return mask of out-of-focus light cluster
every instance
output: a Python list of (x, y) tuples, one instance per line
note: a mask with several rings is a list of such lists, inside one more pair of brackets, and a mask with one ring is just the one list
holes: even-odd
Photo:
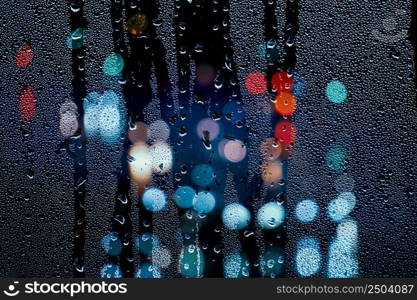
[(89, 93), (83, 102), (84, 112), (84, 117), (83, 119), (85, 132), (88, 138), (101, 137), (106, 143), (114, 143), (118, 141), (125, 128), (125, 110), (124, 103), (116, 93), (110, 89), (101, 94), (94, 92)]
[[(146, 232), (137, 236), (134, 240), (134, 244), (139, 254), (144, 255), (146, 260), (140, 263), (136, 268), (134, 273), (134, 277), (139, 278), (163, 278), (162, 269), (167, 268), (172, 262), (172, 256), (170, 250), (160, 242), (159, 238), (154, 233)], [(122, 252), (122, 241), (119, 235), (115, 232), (110, 232), (102, 238), (102, 245), (105, 253), (112, 257), (118, 257)], [(103, 266), (101, 270), (101, 278), (120, 278), (124, 276), (119, 265), (114, 263), (108, 263)]]

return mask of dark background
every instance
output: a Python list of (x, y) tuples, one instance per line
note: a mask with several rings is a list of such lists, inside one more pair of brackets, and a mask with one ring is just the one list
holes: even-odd
[[(334, 141), (343, 141), (348, 147), (348, 172), (354, 179), (357, 205), (352, 215), (358, 222), (360, 277), (413, 277), (417, 276), (416, 255), (416, 214), (417, 154), (415, 68), (413, 44), (408, 37), (394, 43), (381, 42), (372, 35), (373, 28), (383, 30), (382, 21), (389, 17), (396, 17), (398, 30), (410, 30), (412, 1), (300, 1), (299, 28), (296, 39), (297, 59), (295, 69), (306, 78), (305, 92), (299, 99), (294, 121), (297, 127), (297, 138), (294, 154), (288, 163), (288, 213), (286, 252), (286, 276), (296, 276), (294, 265), (294, 241), (305, 233), (319, 235), (323, 250), (334, 233), (335, 227), (324, 215), (313, 225), (299, 226), (291, 213), (297, 200), (314, 195), (324, 213), (327, 202), (335, 197), (334, 176), (323, 163), (326, 150)], [(66, 151), (59, 148), (64, 139), (59, 130), (59, 107), (65, 100), (72, 99), (72, 55), (65, 42), (71, 31), (67, 1), (7, 1), (0, 6), (0, 78), (1, 162), (0, 189), (1, 193), (0, 228), (0, 277), (73, 277), (73, 226), (74, 222), (73, 161)], [(89, 174), (85, 201), (86, 217), (85, 271), (87, 276), (99, 276), (100, 265), (108, 261), (101, 247), (101, 239), (110, 229), (117, 179), (115, 171), (119, 166), (123, 152), (93, 141), (88, 143), (87, 160)], [(266, 65), (257, 55), (258, 45), (264, 41), (264, 2), (246, 0), (230, 2), (230, 32), (239, 81), (243, 82), (247, 73), (266, 70)], [(85, 71), (87, 90), (113, 89), (120, 92), (120, 86), (116, 80), (109, 80), (101, 71), (102, 62), (113, 49), (110, 1), (86, 1), (84, 15), (88, 23)], [(247, 123), (250, 128), (251, 149), (257, 149), (262, 141), (271, 135), (271, 116), (260, 108), (265, 98), (249, 94), (240, 83)], [(177, 94), (177, 77), (176, 45), (173, 33), (174, 1), (160, 1), (160, 17), (163, 23), (155, 31), (165, 48), (168, 75), (173, 85), (173, 95)], [(174, 205), (170, 204), (167, 212), (153, 215), (154, 229), (175, 253), (180, 247), (174, 244), (177, 215)], [(22, 124), (19, 117), (18, 96), (20, 89), (30, 83), (37, 93), (37, 115), (31, 123)], [(334, 78), (346, 83), (349, 94), (347, 102), (342, 106), (334, 106), (324, 96), (325, 85)], [(15, 52), (26, 42), (34, 48), (34, 60), (27, 68), (19, 69), (15, 63)], [(284, 28), (286, 1), (277, 1), (276, 14), (278, 28)], [(155, 96), (146, 111), (145, 118), (153, 119), (152, 113), (159, 100)], [(256, 172), (257, 160), (255, 156), (248, 161), (248, 168)], [(132, 206), (132, 215), (138, 215), (137, 206)], [(138, 227), (138, 221), (133, 219), (134, 230)], [(318, 276), (326, 276), (323, 269)], [(399, 15), (397, 9), (405, 10)]]

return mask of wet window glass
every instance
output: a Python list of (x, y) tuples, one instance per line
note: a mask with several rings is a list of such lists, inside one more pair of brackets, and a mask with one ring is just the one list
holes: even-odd
[(301, 277), (416, 277), (416, 247), (417, 123), (415, 58), (416, 22), (416, 1), (314, 1), (292, 0), (111, 0), (25, 1), (0, 1), (0, 72), (1, 156), (0, 277), (190, 278)]

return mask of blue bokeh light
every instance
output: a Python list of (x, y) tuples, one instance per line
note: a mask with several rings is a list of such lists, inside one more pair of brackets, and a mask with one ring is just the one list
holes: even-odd
[(260, 226), (264, 229), (275, 229), (279, 227), (283, 222), (285, 218), (285, 211), (284, 207), (276, 202), (271, 202), (264, 204), (259, 210), (257, 215), (257, 219)]
[(296, 269), (299, 274), (304, 277), (312, 276), (318, 272), (321, 266), (321, 255), (320, 251), (319, 242), (317, 238), (311, 237), (304, 237), (297, 242), (297, 250), (295, 260), (296, 265)]
[(316, 201), (310, 199), (306, 199), (297, 203), (296, 207), (295, 208), (295, 214), (298, 221), (304, 223), (308, 223), (314, 221), (317, 216), (319, 211), (319, 207)]
[(250, 264), (249, 260), (246, 255), (242, 253), (235, 252), (229, 254), (225, 256), (223, 268), (224, 268), (224, 277), (227, 278), (242, 278), (249, 277)]
[(247, 227), (250, 221), (251, 217), (251, 215), (248, 209), (242, 205), (238, 203), (234, 203), (227, 205), (224, 209), (222, 215), (222, 219), (225, 226), (230, 229), (235, 230), (239, 230), (243, 229)]
[(103, 237), (102, 240), (102, 245), (106, 253), (111, 256), (119, 256), (122, 250), (122, 243), (117, 233), (113, 232), (111, 232)]
[(185, 208), (183, 209), (189, 208), (193, 206), (193, 201), (196, 196), (196, 192), (192, 187), (188, 186), (182, 186), (184, 187), (180, 187), (175, 191), (174, 195), (174, 199), (176, 203), (180, 208)]
[(213, 168), (209, 165), (205, 164), (201, 164), (196, 166), (195, 166), (192, 171), (191, 177), (193, 182), (200, 187), (205, 187), (211, 185), (214, 181), (215, 178)]
[(341, 239), (335, 238), (331, 243), (329, 247), (328, 262), (328, 274), (327, 274), (329, 278), (350, 278), (358, 276), (359, 265), (355, 253), (350, 246), (345, 244)]
[(139, 252), (146, 255), (151, 255), (153, 251), (160, 247), (161, 243), (157, 236), (151, 233), (147, 232), (146, 232), (139, 235), (135, 238), (135, 245)]
[(197, 246), (193, 244), (191, 244), (182, 249), (181, 254), (180, 252), (179, 267), (180, 272), (184, 277), (191, 278), (197, 278), (202, 277), (205, 267), (205, 260), (203, 251)]
[(261, 273), (263, 277), (271, 278), (275, 278), (280, 276), (284, 270), (284, 260), (285, 262), (284, 252), (281, 247), (276, 245), (266, 249), (266, 250), (261, 257), (259, 266)]
[(122, 272), (120, 266), (117, 265), (112, 263), (108, 263), (108, 264), (103, 265), (100, 272), (101, 278), (122, 278)]
[(339, 196), (332, 200), (330, 202), (327, 209), (328, 215), (331, 220), (335, 222), (339, 222), (348, 217), (351, 212), (355, 206), (356, 204), (356, 198), (353, 192), (344, 192), (340, 194), (339, 195)]
[(215, 198), (212, 193), (205, 191), (200, 191), (194, 199), (193, 204), (194, 210), (202, 214), (206, 214), (210, 212), (215, 208), (216, 202)]
[(165, 193), (161, 190), (157, 188), (148, 188), (143, 194), (142, 198), (142, 202), (146, 210), (154, 212), (159, 211), (165, 208), (167, 202)]
[(161, 272), (159, 268), (153, 264), (148, 262), (145, 262), (138, 266), (135, 272), (135, 278), (161, 278)]

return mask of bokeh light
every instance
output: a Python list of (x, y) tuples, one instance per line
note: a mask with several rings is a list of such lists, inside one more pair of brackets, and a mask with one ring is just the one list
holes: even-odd
[(135, 14), (129, 18), (126, 24), (126, 27), (130, 34), (135, 35), (141, 34), (145, 32), (147, 28), (148, 24), (148, 19), (146, 15), (142, 14)]
[(282, 149), (282, 148), (279, 142), (274, 138), (268, 138), (262, 143), (261, 148), (261, 152), (265, 159), (271, 161), (275, 160), (276, 159), (280, 156)]
[(229, 140), (224, 146), (223, 152), (226, 159), (232, 162), (236, 163), (241, 161), (246, 157), (247, 151), (246, 145), (241, 141), (237, 140)]
[(328, 83), (326, 87), (326, 95), (329, 100), (334, 103), (338, 104), (342, 103), (346, 100), (347, 96), (347, 90), (344, 84), (341, 82), (337, 80), (333, 80)]
[(111, 53), (106, 59), (103, 64), (103, 72), (108, 75), (111, 76), (115, 76), (120, 74), (124, 68), (124, 60), (122, 56), (120, 54), (116, 53)]
[(213, 82), (216, 75), (215, 69), (211, 66), (207, 64), (198, 64), (196, 68), (196, 78), (198, 83), (203, 86), (209, 86), (214, 83)]
[(339, 222), (348, 217), (351, 212), (355, 206), (356, 204), (356, 198), (353, 192), (343, 192), (334, 199), (330, 201), (327, 210), (329, 218), (335, 222)]
[(274, 40), (270, 40), (260, 44), (258, 49), (258, 53), (261, 59), (262, 59), (268, 62), (273, 62), (277, 60), (282, 54), (282, 49), (280, 45), (275, 41)]
[(74, 135), (77, 131), (79, 127), (79, 126), (76, 113), (70, 111), (66, 111), (66, 112), (60, 115), (60, 130), (62, 135), (66, 137), (68, 137)]
[(215, 180), (213, 168), (209, 165), (205, 164), (199, 164), (193, 168), (191, 175), (192, 180), (197, 186), (202, 187), (206, 187), (212, 184)]
[(159, 211), (165, 208), (166, 204), (166, 197), (165, 193), (161, 190), (157, 188), (150, 188), (146, 190), (145, 191), (142, 196), (142, 202), (146, 210), (154, 212)]
[(170, 146), (164, 142), (157, 142), (150, 147), (150, 154), (152, 158), (152, 165), (153, 171), (159, 174), (163, 174), (168, 172), (171, 169), (172, 165), (172, 159), (173, 161), (172, 152)]
[(190, 278), (197, 278), (202, 277), (205, 267), (205, 260), (203, 251), (197, 246), (192, 244), (185, 247), (181, 250), (179, 262), (179, 270), (181, 274), (185, 277)]
[(16, 56), (16, 65), (19, 67), (24, 67), (28, 65), (32, 62), (34, 54), (33, 53), (32, 47), (26, 44), (25, 44), (17, 51)]
[(180, 187), (175, 191), (174, 195), (174, 199), (176, 203), (179, 207), (184, 209), (189, 208), (193, 206), (193, 201), (196, 196), (196, 192), (192, 187), (188, 186), (182, 186), (184, 187)]
[(220, 129), (220, 128), (217, 122), (211, 119), (207, 118), (203, 119), (198, 123), (197, 128), (197, 133), (200, 138), (208, 139), (210, 141), (214, 140), (219, 135)]
[(252, 94), (260, 94), (266, 91), (267, 87), (267, 81), (266, 77), (263, 73), (257, 72), (253, 72), (248, 74), (245, 80), (245, 86), (248, 91)]
[(161, 272), (159, 268), (153, 264), (148, 262), (143, 262), (145, 263), (141, 263), (137, 268), (135, 272), (135, 278), (161, 278)]
[(287, 116), (292, 115), (295, 111), (296, 110), (297, 102), (295, 96), (291, 93), (283, 92), (279, 92), (275, 99), (275, 108), (280, 115)]
[(350, 192), (354, 189), (355, 183), (354, 179), (350, 176), (345, 174), (338, 176), (335, 181), (335, 188), (337, 192)]
[(304, 237), (297, 242), (297, 250), (295, 260), (296, 265), (296, 269), (299, 274), (304, 277), (312, 276), (318, 272), (321, 266), (321, 256), (319, 242), (316, 237)]
[(294, 81), (293, 76), (292, 76), (286, 72), (282, 71), (275, 72), (271, 79), (271, 85), (274, 90), (275, 91), (279, 93), (283, 92), (287, 92), (290, 93), (294, 85)]
[(297, 204), (295, 208), (295, 213), (296, 217), (300, 222), (304, 223), (308, 223), (314, 221), (317, 216), (319, 212), (319, 207), (316, 201), (310, 199), (306, 199), (297, 203)]
[(167, 141), (170, 135), (170, 129), (167, 123), (162, 120), (156, 120), (149, 125), (148, 132), (148, 136), (149, 140), (154, 141)]
[(84, 112), (83, 122), (87, 137), (91, 138), (93, 137), (100, 136), (106, 143), (114, 143), (118, 141), (126, 125), (125, 122), (125, 110), (123, 101), (120, 98), (113, 90), (108, 90), (101, 94), (94, 92), (89, 93), (83, 102)]
[(224, 209), (222, 215), (223, 224), (228, 228), (232, 230), (239, 230), (243, 229), (247, 227), (251, 219), (251, 215), (250, 212), (247, 208), (242, 205), (238, 203), (234, 203), (227, 205)]
[(112, 263), (108, 263), (108, 264), (103, 265), (100, 272), (101, 278), (122, 278), (122, 272), (120, 266), (117, 265)]
[(134, 125), (134, 126), (129, 127), (128, 136), (128, 137), (132, 144), (134, 144), (138, 142), (146, 142), (148, 138), (148, 127), (145, 123), (141, 122), (136, 122)]
[(71, 33), (67, 40), (67, 45), (69, 49), (74, 49), (72, 50), (79, 49), (84, 45), (85, 45), (86, 38), (85, 29), (83, 28), (77, 28)]
[(138, 251), (143, 254), (148, 255), (152, 255), (152, 252), (159, 248), (161, 244), (161, 243), (157, 236), (152, 233), (148, 232), (146, 232), (139, 235), (135, 238), (135, 245)]
[(264, 164), (262, 168), (262, 174), (261, 174), (263, 182), (266, 184), (274, 184), (280, 181), (282, 178), (283, 173), (282, 164), (280, 161), (269, 161), (265, 163)]
[(257, 221), (261, 228), (269, 230), (278, 228), (284, 221), (285, 217), (285, 210), (283, 206), (284, 205), (279, 204), (276, 202), (270, 202), (265, 204), (259, 209), (259, 210), (257, 214)]
[(353, 249), (343, 241), (336, 237), (330, 244), (329, 248), (328, 257), (328, 263), (327, 276), (330, 278), (349, 278), (356, 277), (358, 274), (359, 267), (357, 258), (356, 257), (354, 249)]
[(280, 246), (276, 245), (267, 248), (260, 258), (260, 262), (259, 266), (262, 276), (266, 278), (276, 278), (280, 276), (284, 270), (284, 265), (285, 259), (284, 252)]
[(225, 119), (235, 122), (240, 121), (242, 121), (245, 117), (243, 104), (236, 101), (230, 100), (232, 101), (229, 101), (224, 104), (222, 112), (223, 112)]
[(358, 239), (358, 227), (357, 223), (354, 219), (350, 218), (348, 218), (339, 223), (336, 230), (337, 239), (340, 244), (345, 244), (347, 248), (351, 249), (349, 250), (355, 251), (357, 247)]
[(132, 178), (138, 183), (144, 183), (148, 182), (151, 178), (152, 174), (152, 157), (145, 143), (137, 143), (130, 148), (129, 153), (128, 159), (130, 172)]
[(99, 122), (100, 134), (104, 141), (110, 142), (116, 142), (121, 135), (122, 127), (122, 118), (119, 110), (117, 106), (113, 105), (106, 105), (101, 108), (99, 115)]
[(330, 148), (326, 155), (325, 159), (326, 163), (327, 166), (334, 171), (339, 172), (341, 172), (346, 168), (347, 164), (347, 155), (346, 150), (342, 147), (337, 146)]
[(21, 121), (25, 123), (32, 121), (36, 113), (36, 97), (35, 90), (29, 85), (25, 86), (25, 88), (24, 86), (20, 92), (19, 99), (19, 108)]
[(216, 204), (216, 202), (215, 198), (212, 193), (205, 191), (200, 191), (196, 196), (193, 201), (193, 206), (195, 211), (201, 214), (206, 214), (211, 212), (214, 208)]
[(283, 145), (288, 145), (294, 142), (295, 140), (296, 134), (296, 130), (295, 126), (292, 121), (285, 119), (281, 119), (277, 124), (275, 128), (275, 138)]
[(152, 252), (152, 263), (156, 266), (160, 268), (165, 268), (169, 266), (172, 262), (172, 258), (171, 251), (166, 246), (162, 246), (160, 247), (154, 248)]
[(117, 233), (113, 232), (111, 232), (103, 237), (102, 240), (102, 246), (106, 254), (110, 255), (111, 256), (119, 256), (122, 251), (122, 243)]
[(227, 278), (244, 278), (249, 277), (250, 263), (249, 259), (247, 257), (244, 253), (235, 252), (229, 254), (225, 256), (224, 261), (223, 267), (224, 271), (224, 277)]

